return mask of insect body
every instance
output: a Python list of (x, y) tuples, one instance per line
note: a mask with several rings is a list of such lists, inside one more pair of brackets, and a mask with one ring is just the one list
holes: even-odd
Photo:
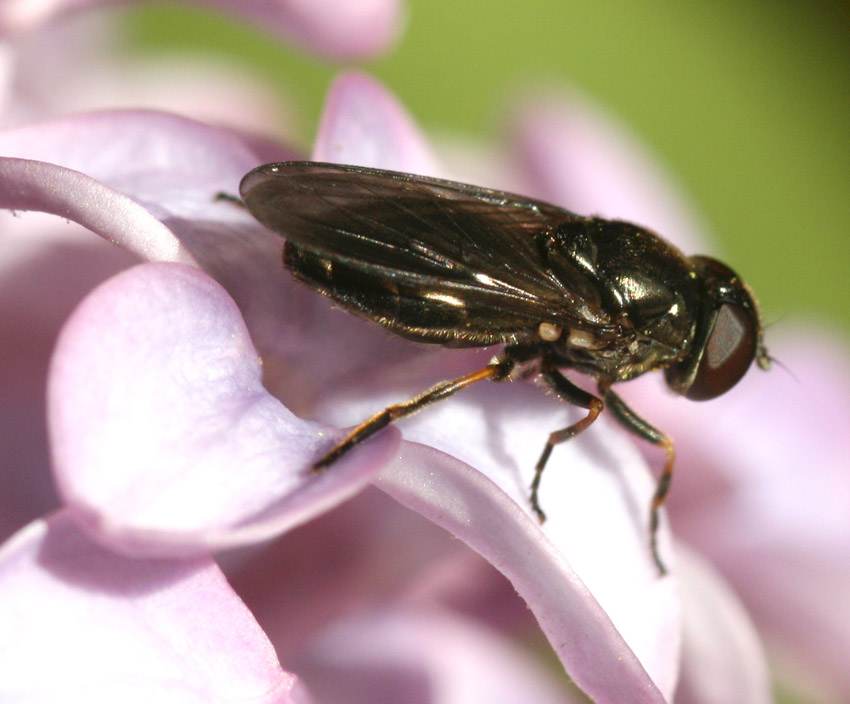
[[(665, 570), (655, 547), (658, 513), (669, 488), (674, 458), (673, 441), (633, 412), (610, 387), (655, 369), (663, 369), (670, 388), (696, 401), (722, 395), (739, 381), (754, 359), (766, 370), (769, 366), (757, 305), (747, 286), (726, 265), (704, 256), (688, 257), (654, 233), (630, 223), (580, 216), (550, 204), (507, 193), (453, 182), (376, 169), (309, 162), (287, 162), (259, 167), (245, 176), (239, 189), (248, 209), (262, 223), (285, 237), (284, 264), (296, 277), (349, 310), (411, 340), (454, 347), (506, 346), (497, 358), (478, 372), (439, 384), (408, 401), (385, 409), (360, 425), (316, 463), (315, 470), (329, 466), (344, 453), (385, 426), (480, 380), (501, 381), (530, 366), (562, 400), (588, 410), (585, 418), (551, 434), (536, 465), (530, 503), (541, 520), (546, 519), (537, 499), (541, 476), (553, 447), (587, 429), (606, 406), (629, 431), (666, 449), (667, 460), (652, 501), (650, 516), (653, 556), (662, 574)], [(572, 369), (596, 379), (598, 397), (580, 388), (563, 375), (561, 369)]]

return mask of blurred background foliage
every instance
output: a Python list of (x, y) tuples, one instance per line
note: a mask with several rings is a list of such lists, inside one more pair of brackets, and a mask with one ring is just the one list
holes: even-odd
[[(555, 83), (576, 86), (613, 112), (645, 141), (692, 196), (719, 241), (719, 250), (759, 294), (768, 324), (801, 314), (821, 321), (846, 334), (850, 327), (850, 4), (838, 1), (784, 0), (713, 3), (702, 0), (560, 0), (461, 2), (454, 0), (408, 0), (408, 26), (394, 51), (364, 66), (397, 93), (424, 128), (483, 137), (496, 135), (509, 100), (522, 86)], [(328, 83), (341, 67), (309, 57), (228, 18), (174, 5), (125, 10), (128, 28), (141, 51), (194, 47), (220, 53), (273, 81), (299, 107), (297, 136), (305, 147), (310, 143)]]

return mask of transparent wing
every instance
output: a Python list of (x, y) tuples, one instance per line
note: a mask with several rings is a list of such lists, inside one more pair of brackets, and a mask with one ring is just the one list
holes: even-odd
[(459, 345), (479, 345), (518, 341), (532, 335), (542, 321), (565, 327), (600, 328), (598, 282), (564, 257), (552, 259), (552, 235), (560, 225), (586, 219), (546, 203), (503, 192), (441, 180), (367, 168), (308, 162), (287, 162), (259, 167), (244, 178), (240, 190), (248, 209), (263, 224), (287, 238), (286, 264), (296, 275), (346, 307), (413, 339)]

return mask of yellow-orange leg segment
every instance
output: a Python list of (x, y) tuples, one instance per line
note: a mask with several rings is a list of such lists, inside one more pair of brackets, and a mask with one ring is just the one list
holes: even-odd
[(374, 415), (351, 430), (345, 438), (332, 448), (318, 461), (312, 467), (312, 472), (318, 472), (329, 466), (358, 444), (393, 422), (410, 415), (433, 403), (444, 399), (473, 384), (486, 380), (501, 381), (508, 377), (515, 364), (511, 359), (499, 359), (492, 362), (482, 369), (457, 379), (441, 382), (415, 397), (403, 403), (393, 405)]

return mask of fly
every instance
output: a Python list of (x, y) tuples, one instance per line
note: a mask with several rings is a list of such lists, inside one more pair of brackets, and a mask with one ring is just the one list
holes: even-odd
[[(741, 379), (754, 360), (764, 370), (770, 366), (756, 300), (744, 282), (723, 263), (705, 256), (689, 257), (651, 231), (627, 222), (578, 215), (553, 205), (513, 194), (449, 181), (377, 169), (312, 162), (285, 162), (258, 167), (245, 176), (239, 188), (246, 207), (261, 223), (286, 238), (282, 261), (295, 277), (356, 315), (372, 320), (406, 339), (452, 347), (505, 346), (493, 361), (477, 372), (439, 383), (410, 400), (384, 409), (359, 425), (315, 463), (313, 470), (320, 471), (385, 426), (482, 380), (503, 381), (531, 368), (561, 400), (587, 410), (582, 420), (550, 434), (538, 460), (530, 490), (530, 505), (542, 523), (546, 518), (538, 500), (542, 473), (554, 447), (586, 430), (606, 407), (628, 431), (666, 450), (666, 461), (650, 505), (650, 550), (661, 574), (667, 572), (656, 547), (659, 512), (669, 489), (675, 459), (673, 440), (639, 416), (612, 390), (612, 385), (660, 369), (672, 390), (693, 400), (707, 400), (725, 393)], [(563, 375), (567, 368), (594, 378), (598, 394), (588, 393)]]

